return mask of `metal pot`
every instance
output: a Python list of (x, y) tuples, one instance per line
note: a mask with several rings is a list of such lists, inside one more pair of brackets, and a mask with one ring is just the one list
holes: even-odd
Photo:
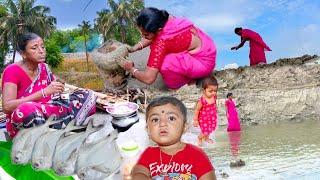
[(138, 118), (137, 112), (132, 113), (131, 115), (123, 117), (113, 117), (112, 121), (111, 121), (113, 128), (118, 130), (119, 132), (123, 132), (129, 129), (131, 126), (139, 121), (139, 116)]

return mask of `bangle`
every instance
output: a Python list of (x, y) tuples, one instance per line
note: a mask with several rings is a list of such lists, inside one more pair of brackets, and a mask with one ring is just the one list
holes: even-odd
[(41, 89), (42, 97), (45, 98), (48, 96), (46, 94), (45, 96), (44, 89)]
[(135, 68), (134, 69), (132, 72), (132, 76), (135, 76), (134, 73), (139, 70)]
[(142, 43), (140, 42), (137, 43), (140, 45), (140, 50), (144, 48)]

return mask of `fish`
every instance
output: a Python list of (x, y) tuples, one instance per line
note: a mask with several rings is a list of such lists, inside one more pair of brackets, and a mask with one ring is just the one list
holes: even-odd
[(20, 130), (13, 140), (13, 143), (11, 153), (11, 159), (14, 164), (27, 164), (31, 159), (32, 154), (35, 143), (38, 138), (49, 130), (47, 127), (51, 124), (57, 122), (52, 122), (57, 118), (54, 116), (50, 116), (46, 122), (42, 125), (37, 126)]
[(107, 116), (106, 120), (105, 118), (103, 124), (102, 123), (99, 119), (94, 119), (93, 121), (93, 125), (94, 127), (103, 126), (100, 130), (94, 132), (88, 135), (89, 136), (85, 139), (84, 144), (92, 144), (96, 142), (98, 142), (107, 137), (114, 129), (112, 126), (111, 121), (112, 120), (111, 116)]
[(52, 161), (56, 145), (61, 135), (65, 133), (66, 132), (71, 131), (75, 129), (83, 128), (84, 127), (75, 126), (74, 124), (74, 120), (69, 123), (65, 129), (53, 129), (49, 128), (50, 130), (44, 134), (36, 141), (32, 155), (31, 161), (32, 167), (36, 170), (40, 170), (49, 169), (51, 168), (53, 163)]
[(77, 159), (77, 157), (79, 153), (79, 149), (81, 145), (85, 139), (89, 134), (102, 128), (103, 127), (93, 127), (92, 123), (93, 119), (92, 117), (87, 117), (90, 118), (89, 122), (86, 128), (80, 129), (75, 130), (66, 132), (62, 135), (60, 137), (56, 145), (55, 151), (53, 157), (53, 166), (52, 166), (55, 172), (59, 175), (73, 175), (75, 172), (75, 167)]
[[(109, 134), (104, 134), (103, 138), (96, 139), (92, 141), (86, 140), (83, 143), (80, 148), (76, 166), (77, 174), (80, 179), (104, 179), (108, 177), (113, 173), (117, 172), (120, 168), (122, 160), (121, 157), (120, 152), (116, 143), (116, 139), (118, 135), (118, 130), (114, 130), (110, 132), (108, 131), (104, 131)], [(110, 130), (110, 128), (106, 127), (105, 130)], [(111, 126), (110, 124), (106, 124), (105, 126)]]

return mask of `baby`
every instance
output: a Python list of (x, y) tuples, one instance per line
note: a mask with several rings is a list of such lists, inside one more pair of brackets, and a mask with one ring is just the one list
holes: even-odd
[(187, 110), (184, 104), (179, 100), (173, 97), (160, 97), (152, 101), (147, 108), (146, 113), (147, 130), (149, 137), (158, 145), (155, 147), (148, 147), (141, 155), (131, 174), (134, 180), (155, 179), (187, 179), (214, 180), (216, 179), (214, 169), (207, 155), (199, 148), (193, 145), (182, 142), (181, 139), (182, 134), (187, 130)]

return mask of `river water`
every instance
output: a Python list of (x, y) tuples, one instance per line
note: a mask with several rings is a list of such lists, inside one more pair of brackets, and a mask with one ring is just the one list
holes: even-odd
[[(215, 133), (214, 137), (216, 141), (214, 145), (205, 145), (203, 149), (207, 152), (216, 170), (217, 179), (305, 179), (320, 179), (320, 121), (303, 121), (301, 122), (291, 122), (251, 126), (242, 126), (242, 132), (237, 132), (227, 133), (224, 127), (220, 127)], [(230, 162), (239, 159), (245, 160), (245, 166), (233, 168), (230, 167)]]

